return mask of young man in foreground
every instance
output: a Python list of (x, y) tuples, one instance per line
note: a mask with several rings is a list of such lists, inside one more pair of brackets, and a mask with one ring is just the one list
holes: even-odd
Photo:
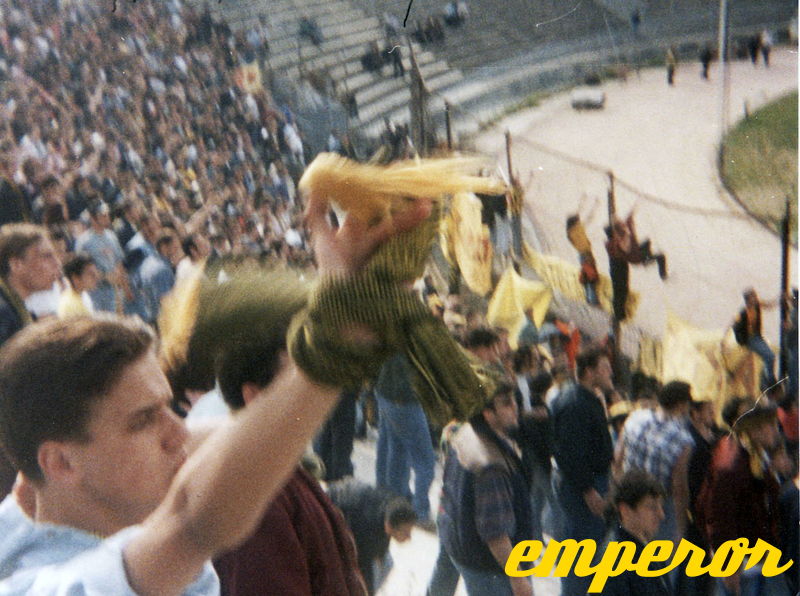
[[(664, 519), (664, 490), (658, 480), (646, 472), (634, 469), (624, 474), (615, 487), (612, 500), (617, 518), (617, 527), (611, 534), (610, 540), (618, 542), (628, 541), (635, 545), (637, 554), (641, 553), (644, 546), (655, 538)], [(614, 596), (667, 596), (671, 593), (665, 576), (643, 577), (632, 571), (627, 571), (609, 579), (602, 593)]]
[[(36, 523), (28, 519), (13, 500), (4, 501), (0, 515), (0, 569), (4, 577), (0, 590), (4, 594), (53, 594), (80, 593), (153, 595), (217, 594), (218, 584), (206, 562), (216, 554), (236, 546), (252, 532), (270, 502), (293, 469), (309, 440), (333, 407), (340, 390), (312, 382), (294, 362), (285, 362), (271, 384), (242, 412), (216, 431), (187, 460), (185, 428), (169, 409), (171, 391), (156, 358), (150, 333), (135, 322), (117, 319), (76, 321), (50, 321), (27, 328), (0, 351), (0, 436), (30, 491), (25, 507)], [(326, 201), (311, 195), (308, 216), (321, 275), (349, 276), (363, 265), (376, 246), (397, 231), (411, 228), (429, 213), (429, 206), (420, 200), (395, 218), (386, 217), (372, 228), (350, 217), (337, 232), (328, 225)], [(371, 344), (374, 335), (342, 322), (339, 335), (347, 346)]]

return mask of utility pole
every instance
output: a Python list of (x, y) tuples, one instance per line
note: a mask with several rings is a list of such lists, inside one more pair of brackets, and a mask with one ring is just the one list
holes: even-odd
[(729, 108), (728, 103), (730, 80), (728, 57), (728, 0), (720, 0), (719, 9), (719, 16), (718, 49), (721, 73), (720, 80), (720, 151), (722, 151), (722, 142), (728, 123), (728, 114)]
[(788, 344), (787, 329), (784, 327), (788, 317), (788, 309), (787, 298), (789, 291), (790, 245), (790, 230), (791, 202), (788, 196), (785, 201), (785, 213), (782, 224), (782, 245), (781, 268), (780, 313), (780, 347), (779, 370), (779, 378), (785, 378), (788, 372)]
[(445, 100), (445, 121), (446, 125), (447, 145), (449, 151), (452, 151), (453, 147), (452, 139), (451, 116), (451, 107), (449, 102)]
[[(611, 320), (614, 339), (613, 346), (613, 358), (612, 367), (616, 375), (620, 355), (621, 337), (621, 322), (617, 315), (614, 305), (617, 299), (615, 295), (616, 291), (612, 272), (612, 311)], [(608, 221), (613, 233), (613, 228), (616, 217), (615, 182), (613, 171), (608, 171), (608, 176), (609, 184), (607, 197)], [(626, 285), (629, 280), (626, 279)], [(628, 266), (626, 262), (625, 266)]]
[(522, 191), (520, 183), (516, 178), (513, 173), (511, 154), (511, 138), (510, 131), (506, 129), (505, 134), (508, 175), (511, 188), (511, 199), (508, 206), (511, 215), (512, 235), (512, 240), (515, 262), (522, 258), (523, 254), (522, 229), (521, 218), (523, 206)]

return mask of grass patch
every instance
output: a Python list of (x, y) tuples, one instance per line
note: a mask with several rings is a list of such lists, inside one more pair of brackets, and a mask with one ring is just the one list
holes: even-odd
[(794, 92), (751, 114), (726, 135), (723, 141), (723, 150), (721, 162), (721, 175), (725, 185), (745, 206), (751, 213), (774, 229), (780, 231), (787, 196), (793, 205), (791, 226), (793, 243), (797, 242), (798, 113), (798, 93)]

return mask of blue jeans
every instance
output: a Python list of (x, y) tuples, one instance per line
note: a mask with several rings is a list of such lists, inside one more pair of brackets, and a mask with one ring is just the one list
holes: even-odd
[(551, 481), (549, 470), (538, 464), (533, 464), (531, 472), (532, 477), (530, 491), (530, 497), (532, 512), (532, 534), (531, 539), (543, 541), (543, 518), (545, 506), (552, 500)]
[(358, 397), (358, 392), (354, 390), (344, 390), (341, 395), (340, 400), (333, 412), (313, 441), (313, 450), (325, 465), (325, 473), (324, 480), (329, 482), (353, 475), (352, 453), (356, 422), (356, 401)]
[(513, 596), (513, 593), (510, 582), (509, 577), (501, 571), (495, 572), (473, 569), (463, 565), (454, 561), (455, 566), (463, 578), (468, 596)]
[(454, 596), (457, 588), (459, 577), (459, 572), (450, 558), (443, 546), (440, 544), (438, 557), (437, 558), (427, 591), (427, 596)]
[[(586, 504), (582, 494), (577, 490), (556, 471), (558, 478), (556, 484), (556, 496), (564, 515), (564, 538), (570, 538), (579, 541), (585, 539), (595, 540), (597, 544), (596, 559), (602, 556), (602, 543), (606, 530), (605, 520), (593, 514)], [(586, 594), (591, 583), (592, 577), (579, 577), (571, 572), (561, 580), (561, 595), (568, 596)], [(608, 492), (608, 476), (604, 475), (595, 480), (594, 488), (603, 496)]]
[(761, 388), (765, 389), (775, 384), (775, 356), (773, 352), (761, 335), (754, 335), (748, 339), (747, 347), (761, 358), (763, 362), (764, 368), (762, 372), (761, 383)]
[[(376, 393), (379, 415), (379, 430), (376, 466), (376, 484), (380, 487), (385, 487), (400, 495), (409, 497), (420, 521), (430, 519), (429, 491), (433, 480), (436, 457), (434, 451), (426, 417), (419, 402), (399, 403), (390, 401)], [(409, 485), (410, 471), (413, 467), (415, 475), (415, 486), (413, 495), (410, 494)]]
[(596, 283), (586, 283), (584, 285), (585, 297), (588, 304), (595, 305), (599, 305), (599, 300), (596, 291)]

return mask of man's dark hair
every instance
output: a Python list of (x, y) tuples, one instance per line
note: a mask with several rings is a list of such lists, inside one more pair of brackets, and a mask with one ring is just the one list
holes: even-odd
[(635, 508), (646, 496), (659, 497), (664, 497), (665, 493), (663, 488), (657, 479), (650, 474), (640, 469), (632, 469), (625, 473), (616, 484), (612, 493), (612, 497), (611, 501), (618, 510), (619, 505), (624, 503), (630, 507)]
[(747, 405), (748, 408), (752, 406), (754, 402), (751, 398), (744, 396), (735, 396), (727, 400), (723, 406), (721, 413), (721, 417), (727, 426), (732, 428), (737, 420), (739, 411), (743, 405)]
[(165, 232), (160, 234), (155, 244), (156, 248), (160, 255), (162, 249), (165, 245), (169, 245), (175, 238), (174, 234), (170, 232)]
[(70, 282), (71, 285), (73, 277), (80, 276), (88, 266), (94, 263), (93, 259), (86, 253), (80, 252), (69, 257), (63, 266), (63, 270), (64, 274)]
[(46, 441), (89, 441), (87, 428), (92, 414), (92, 406), (111, 390), (125, 368), (143, 356), (153, 346), (154, 338), (151, 330), (137, 318), (110, 317), (78, 318), (68, 320), (50, 319), (25, 327), (0, 349), (0, 441), (13, 464), (31, 480), (41, 482), (44, 478), (38, 463), (38, 448)]
[(499, 342), (499, 335), (494, 331), (485, 327), (479, 327), (469, 332), (465, 340), (465, 346), (469, 349), (484, 347), (491, 347)]
[(220, 387), (223, 398), (230, 408), (236, 410), (243, 408), (245, 404), (242, 392), (242, 384), (251, 382), (260, 388), (267, 387), (277, 372), (280, 364), (280, 355), (286, 348), (285, 338), (289, 322), (283, 333), (276, 332), (269, 338), (264, 338), (257, 345), (250, 342), (232, 346), (219, 356), (215, 366)]
[(607, 352), (603, 349), (599, 347), (590, 347), (578, 354), (576, 358), (576, 368), (577, 378), (581, 379), (587, 370), (596, 368), (602, 358), (608, 358)]
[(671, 381), (662, 388), (658, 395), (658, 402), (661, 407), (667, 410), (672, 410), (681, 405), (686, 403), (690, 403), (692, 399), (691, 392), (691, 387), (688, 383), (681, 381)]
[(39, 186), (40, 190), (44, 190), (52, 186), (58, 185), (60, 182), (58, 178), (52, 175), (49, 175), (43, 179)]
[(513, 354), (513, 371), (519, 374), (526, 365), (532, 361), (533, 357), (532, 348), (528, 345), (522, 345)]
[(110, 214), (110, 210), (108, 206), (105, 202), (97, 200), (92, 200), (88, 208), (89, 213), (92, 218), (96, 218), (102, 214)]
[(659, 386), (658, 380), (640, 371), (634, 371), (631, 376), (631, 395), (633, 400), (646, 399), (656, 396), (659, 390), (658, 384)]
[(566, 228), (567, 232), (575, 225), (580, 222), (580, 219), (578, 215), (572, 215), (567, 218), (566, 223)]
[(705, 400), (692, 399), (690, 403), (690, 412), (698, 412), (702, 410), (708, 403), (713, 403)]
[(195, 232), (184, 237), (181, 243), (182, 249), (185, 255), (191, 256), (191, 250), (193, 249), (197, 250), (197, 245), (195, 237)]
[(391, 528), (397, 528), (401, 525), (406, 524), (414, 524), (417, 520), (417, 515), (410, 502), (405, 497), (394, 497), (387, 503), (384, 518)]
[(48, 238), (48, 234), (45, 228), (37, 225), (24, 223), (12, 223), (0, 227), (0, 277), (6, 277), (10, 271), (10, 265), (9, 261), (13, 258), (23, 258), (27, 250), (32, 246)]

